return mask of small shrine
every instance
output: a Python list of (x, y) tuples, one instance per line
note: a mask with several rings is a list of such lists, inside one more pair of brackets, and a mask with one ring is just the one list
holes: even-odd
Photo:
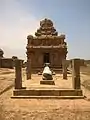
[(44, 20), (40, 21), (40, 28), (35, 32), (35, 36), (29, 35), (27, 37), (28, 41), (27, 45), (26, 49), (27, 47), (27, 63), (29, 68), (27, 68), (27, 72), (29, 72), (30, 65), (31, 67), (33, 72), (33, 70), (42, 69), (44, 67), (45, 63), (50, 63), (50, 67), (53, 69), (58, 69), (62, 68), (62, 62), (65, 58), (66, 60), (67, 50), (67, 43), (63, 40), (65, 40), (65, 36), (64, 34), (58, 35), (58, 33), (55, 28), (54, 29), (53, 23), (50, 19), (46, 19), (46, 17)]

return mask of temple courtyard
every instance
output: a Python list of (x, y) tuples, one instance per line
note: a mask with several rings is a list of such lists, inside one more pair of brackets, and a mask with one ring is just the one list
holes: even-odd
[[(15, 77), (15, 70), (13, 69), (1, 68), (0, 71), (0, 120), (41, 120), (90, 120), (90, 66), (84, 66), (86, 67), (81, 67), (81, 88), (83, 92), (83, 96), (86, 96), (82, 99), (41, 99), (29, 98), (25, 99), (23, 98), (17, 99), (13, 99), (11, 98), (13, 94), (14, 85)], [(57, 74), (53, 75), (53, 78), (55, 82), (55, 85), (41, 85), (40, 82), (41, 78), (42, 80), (42, 75), (34, 74), (32, 74), (32, 79), (30, 80), (26, 80), (26, 71), (27, 70), (23, 69), (23, 80), (22, 85), (23, 87), (27, 87), (27, 89), (59, 89), (57, 88), (66, 89), (71, 89), (72, 87), (72, 80), (71, 69), (69, 69), (68, 79), (66, 80), (63, 79), (62, 74)]]
[(90, 64), (84, 64), (84, 63), (81, 59), (77, 58), (72, 59), (68, 61), (66, 58), (68, 53), (67, 46), (66, 38), (64, 34), (60, 34), (60, 36), (54, 27), (53, 22), (49, 19), (45, 18), (45, 19), (40, 21), (40, 26), (35, 33), (35, 36), (32, 36), (31, 34), (27, 36), (27, 47), (26, 45), (27, 53), (26, 51), (27, 57), (27, 61), (25, 66), (23, 68), (23, 64), (21, 60), (14, 57), (15, 58), (12, 65), (13, 66), (12, 69), (8, 69), (11, 68), (11, 67), (2, 66), (5, 64), (6, 66), (6, 63), (11, 65), (11, 62), (8, 63), (8, 60), (4, 61), (3, 56), (3, 51), (1, 51), (1, 59), (0, 66), (1, 64), (0, 73), (0, 120), (90, 120)]

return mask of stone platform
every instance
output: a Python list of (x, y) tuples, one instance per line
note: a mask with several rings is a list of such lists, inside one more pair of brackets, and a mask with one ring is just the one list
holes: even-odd
[(74, 90), (76, 89), (58, 89), (60, 88), (56, 89), (57, 88), (51, 89), (42, 89), (44, 88), (37, 89), (33, 88), (35, 89), (16, 89), (13, 91), (13, 95), (12, 98), (34, 98), (41, 99), (45, 98), (45, 99), (49, 98), (50, 99), (54, 98), (57, 99), (55, 98), (60, 99), (64, 99), (62, 98), (71, 99), (79, 99), (84, 98), (82, 92), (82, 90), (78, 89)]
[(55, 85), (52, 85), (40, 84), (40, 82), (42, 79), (42, 75), (32, 74), (32, 79), (26, 80), (25, 75), (23, 78), (22, 87), (26, 87), (26, 89), (20, 88), (22, 89), (15, 89), (13, 90), (13, 94), (12, 98), (19, 98), (23, 99), (24, 98), (29, 99), (27, 98), (32, 99), (83, 99), (84, 97), (82, 91), (82, 89), (73, 89), (72, 84), (72, 79), (71, 74), (68, 74), (67, 76), (68, 80), (67, 81), (62, 78), (64, 77), (60, 74), (57, 74), (53, 76), (53, 79), (55, 83)]

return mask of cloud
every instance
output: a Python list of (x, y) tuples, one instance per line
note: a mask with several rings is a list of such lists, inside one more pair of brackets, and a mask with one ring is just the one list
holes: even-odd
[(4, 50), (5, 54), (6, 57), (10, 57), (14, 55), (12, 54), (17, 54), (15, 55), (25, 57), (26, 48), (27, 40), (27, 35), (30, 34), (34, 34), (34, 33), (38, 27), (39, 25), (39, 19), (38, 21), (36, 17), (35, 19), (35, 17), (32, 13), (28, 13), (21, 5), (21, 3), (16, 0), (0, 0), (0, 48), (2, 48)]

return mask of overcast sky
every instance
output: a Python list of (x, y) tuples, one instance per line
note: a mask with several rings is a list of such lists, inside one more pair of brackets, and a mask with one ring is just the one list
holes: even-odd
[(5, 54), (3, 55), (6, 57), (11, 57), (14, 55), (15, 55), (21, 58), (26, 58), (26, 49), (27, 39), (27, 35), (32, 34), (39, 28), (39, 23), (41, 19), (47, 18), (51, 19), (54, 23), (55, 28), (56, 28), (59, 33), (63, 33), (66, 35), (66, 39), (68, 46), (68, 54), (67, 58), (71, 58), (78, 57), (86, 59), (90, 59), (90, 0), (0, 0), (0, 48), (3, 49)]

